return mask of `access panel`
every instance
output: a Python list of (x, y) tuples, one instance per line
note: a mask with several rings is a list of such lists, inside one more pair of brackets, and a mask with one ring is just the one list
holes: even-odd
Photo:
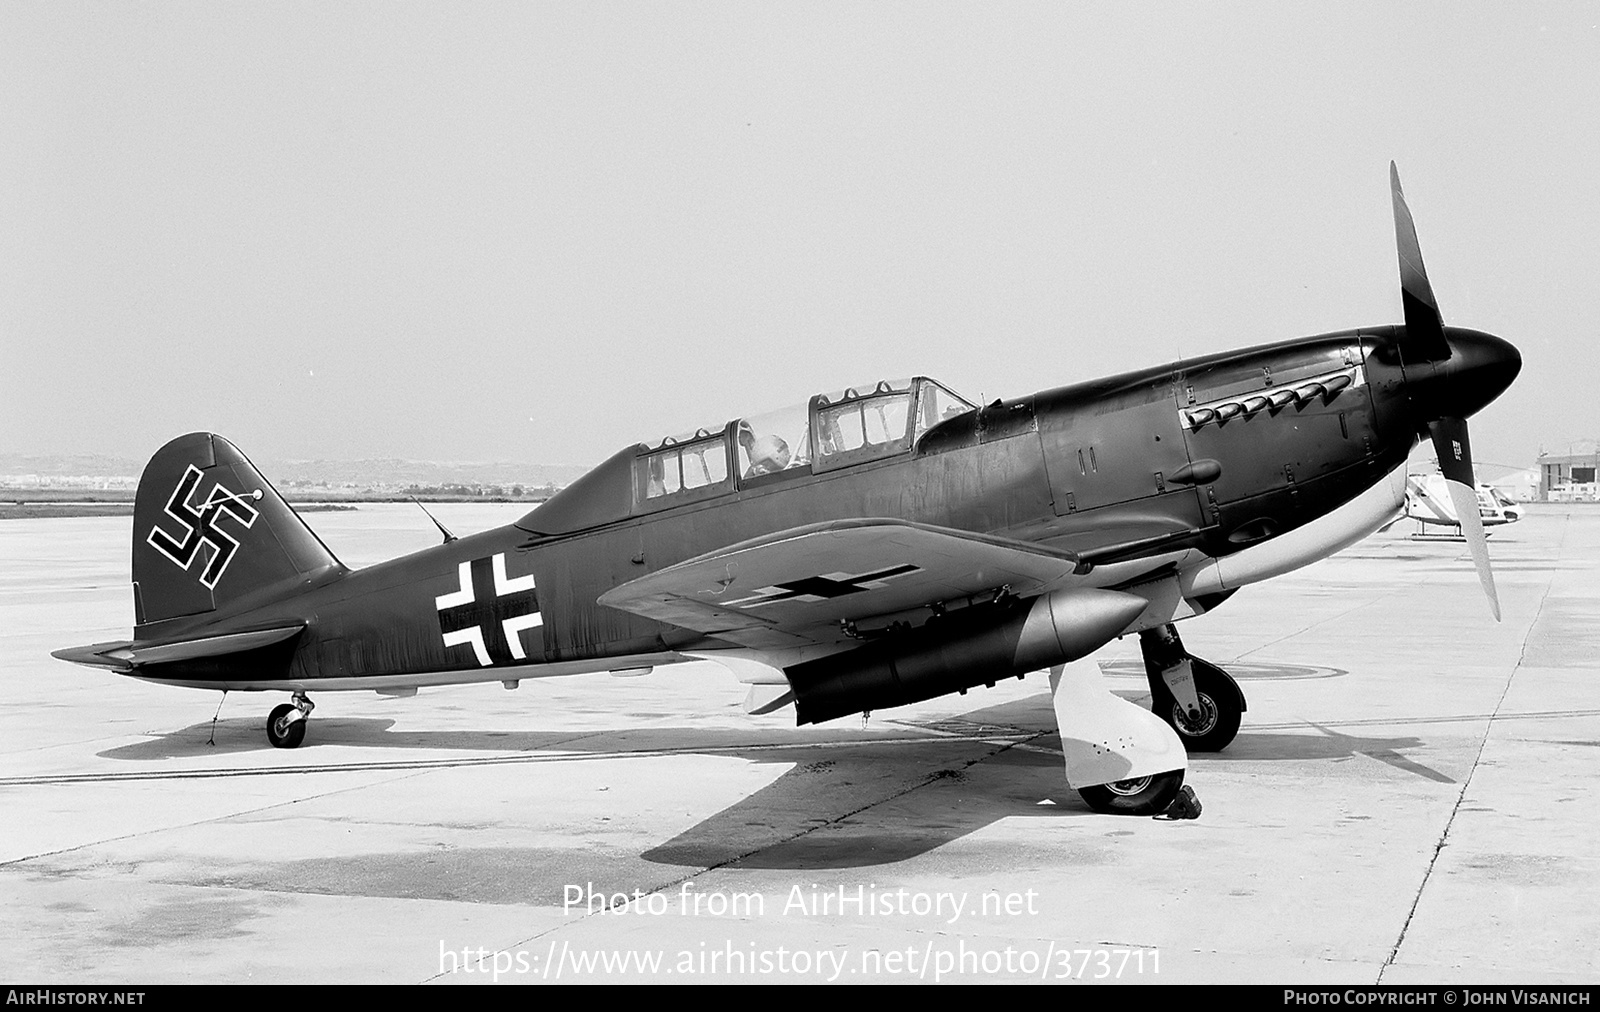
[(1056, 514), (1064, 516), (1108, 506), (1191, 490), (1172, 479), (1184, 477), (1189, 460), (1170, 381), (1155, 383), (1147, 382), (1126, 390), (1087, 393), (1081, 397), (1041, 395), (1036, 399), (1040, 433)]

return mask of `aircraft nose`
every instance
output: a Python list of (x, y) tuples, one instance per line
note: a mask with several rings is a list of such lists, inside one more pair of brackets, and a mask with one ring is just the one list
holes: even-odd
[(1450, 358), (1437, 364), (1441, 388), (1439, 400), (1440, 414), (1463, 418), (1472, 415), (1494, 400), (1515, 380), (1522, 366), (1521, 355), (1511, 343), (1497, 336), (1474, 330), (1446, 327), (1445, 335), (1452, 351)]

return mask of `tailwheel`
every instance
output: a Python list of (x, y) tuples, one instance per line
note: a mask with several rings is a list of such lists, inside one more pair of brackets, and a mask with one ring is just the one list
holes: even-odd
[[(294, 748), (299, 746), (304, 738), (310, 707), (310, 701), (298, 696), (295, 703), (279, 705), (272, 710), (267, 721), (267, 734), (272, 746), (279, 748)], [(298, 705), (303, 701), (305, 706)]]
[(1164, 814), (1183, 787), (1184, 769), (1132, 779), (1079, 788), (1080, 795), (1091, 808), (1098, 812), (1110, 814), (1145, 815), (1153, 816)]
[(1170, 724), (1179, 735), (1187, 752), (1218, 752), (1232, 742), (1239, 731), (1243, 709), (1243, 697), (1236, 683), (1225, 671), (1201, 659), (1190, 657), (1199, 714), (1190, 716), (1168, 691), (1156, 701), (1155, 712)]

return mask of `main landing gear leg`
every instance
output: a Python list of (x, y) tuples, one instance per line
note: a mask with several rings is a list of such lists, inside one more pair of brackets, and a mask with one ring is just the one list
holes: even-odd
[(1170, 623), (1140, 632), (1140, 641), (1152, 698), (1152, 711), (1176, 729), (1188, 752), (1216, 752), (1226, 747), (1238, 733), (1242, 714), (1247, 708), (1244, 696), (1236, 681), (1224, 670), (1187, 652), (1174, 626)]
[(300, 745), (305, 735), (306, 723), (315, 706), (303, 692), (296, 692), (292, 698), (292, 703), (280, 705), (272, 710), (267, 722), (267, 735), (272, 745), (279, 748), (294, 748)]
[[(1061, 737), (1067, 779), (1093, 809), (1099, 812), (1193, 818), (1200, 812), (1191, 789), (1182, 786), (1188, 759), (1178, 737), (1170, 727), (1149, 712), (1112, 694), (1105, 686), (1097, 664), (1087, 659), (1050, 669), (1050, 688)], [(1174, 814), (1171, 809), (1175, 800), (1183, 800), (1182, 814)]]

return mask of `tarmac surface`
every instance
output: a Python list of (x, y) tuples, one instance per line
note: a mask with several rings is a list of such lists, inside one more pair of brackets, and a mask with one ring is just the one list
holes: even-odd
[[(1223, 754), (1193, 758), (1188, 780), (1205, 806), (1196, 822), (1094, 815), (1066, 783), (1044, 676), (801, 730), (791, 712), (745, 716), (742, 686), (715, 664), (681, 665), (633, 679), (599, 675), (423, 690), (414, 699), (323, 692), (301, 749), (273, 750), (263, 724), (279, 694), (230, 694), (212, 731), (217, 694), (158, 686), (52, 660), (49, 650), (129, 635), (129, 518), (4, 520), (0, 534), (0, 978), (30, 983), (873, 980), (1404, 984), (1594, 983), (1600, 968), (1600, 508), (1536, 504), (1526, 519), (1489, 539), (1505, 620), (1493, 623), (1463, 543), (1410, 541), (1408, 521), (1312, 567), (1245, 590), (1212, 615), (1179, 625), (1190, 650), (1233, 671), (1250, 699), (1241, 734)], [(309, 519), (345, 563), (360, 566), (429, 545), (438, 535), (416, 507), (382, 505)], [(1147, 698), (1134, 638), (1095, 655), (1116, 692)], [(434, 512), (459, 534), (513, 520), (526, 507), (441, 504)]]

